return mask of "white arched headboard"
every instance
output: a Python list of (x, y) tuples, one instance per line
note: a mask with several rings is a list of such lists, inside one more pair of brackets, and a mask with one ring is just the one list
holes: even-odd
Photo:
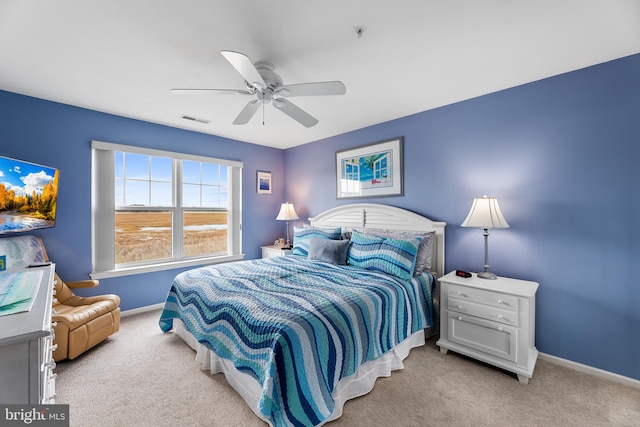
[(432, 264), (432, 271), (439, 277), (444, 276), (444, 266), (445, 222), (438, 222), (404, 209), (387, 205), (368, 203), (356, 203), (332, 208), (308, 220), (312, 226), (321, 227), (342, 227), (347, 230), (354, 228), (362, 229), (370, 228), (427, 232), (434, 231), (436, 236), (434, 252), (436, 265)]

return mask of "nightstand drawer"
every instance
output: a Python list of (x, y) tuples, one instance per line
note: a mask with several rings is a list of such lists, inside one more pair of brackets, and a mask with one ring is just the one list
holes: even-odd
[(517, 311), (518, 309), (518, 300), (517, 296), (498, 292), (450, 284), (447, 288), (449, 298), (456, 298), (468, 301), (472, 301), (478, 303), (485, 304), (500, 308)]
[(466, 300), (455, 298), (450, 296), (448, 300), (448, 309), (459, 313), (480, 317), (489, 320), (513, 326), (518, 326), (518, 315), (516, 311), (509, 310), (501, 308), (497, 308), (489, 305), (479, 304)]
[(284, 249), (283, 250), (281, 246), (277, 246), (271, 245), (273, 246), (262, 246), (261, 248), (262, 254), (262, 258), (269, 258), (282, 256), (286, 256), (291, 254), (291, 250), (289, 249)]
[(449, 341), (513, 362), (517, 362), (517, 329), (513, 327), (502, 325), (471, 316), (462, 315), (449, 311), (448, 318)]

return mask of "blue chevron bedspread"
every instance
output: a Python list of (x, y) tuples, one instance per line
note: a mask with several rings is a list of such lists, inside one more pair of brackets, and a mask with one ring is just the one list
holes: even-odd
[(159, 323), (164, 332), (173, 328), (173, 318), (179, 318), (194, 337), (221, 357), (231, 360), (237, 369), (254, 377), (263, 387), (259, 410), (273, 426), (298, 425), (320, 425), (330, 417), (334, 409), (332, 393), (340, 380), (352, 374), (365, 362), (376, 359), (414, 333), (432, 325), (433, 313), (432, 292), (435, 282), (432, 275), (423, 273), (406, 282), (385, 274), (349, 266), (339, 266), (298, 256), (287, 256), (237, 262), (194, 269), (177, 275), (171, 287)]

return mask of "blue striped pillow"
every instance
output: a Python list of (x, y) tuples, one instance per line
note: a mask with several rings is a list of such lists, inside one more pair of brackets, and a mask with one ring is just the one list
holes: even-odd
[(341, 236), (341, 227), (328, 229), (314, 228), (294, 227), (294, 239), (292, 251), (292, 255), (299, 255), (307, 257), (310, 246), (310, 239), (317, 238), (328, 240), (339, 240)]
[(393, 275), (401, 279), (410, 280), (412, 276), (421, 239), (420, 237), (408, 239), (397, 239), (381, 237), (363, 233), (353, 230), (351, 238), (351, 243), (348, 255), (348, 265), (382, 272)]

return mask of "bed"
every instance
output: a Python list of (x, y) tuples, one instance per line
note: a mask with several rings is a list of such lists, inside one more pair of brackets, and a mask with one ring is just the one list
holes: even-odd
[(402, 361), (414, 347), (424, 345), (425, 337), (437, 331), (438, 307), (437, 278), (444, 274), (444, 222), (437, 222), (403, 209), (379, 204), (358, 203), (335, 208), (309, 219), (307, 227), (294, 227), (294, 248), (291, 256), (242, 261), (198, 268), (179, 274), (172, 283), (159, 322), (162, 331), (173, 331), (195, 350), (200, 367), (215, 373), (222, 372), (231, 386), (241, 395), (257, 416), (273, 426), (302, 425), (321, 425), (341, 416), (346, 400), (369, 393), (377, 379), (403, 367)]

